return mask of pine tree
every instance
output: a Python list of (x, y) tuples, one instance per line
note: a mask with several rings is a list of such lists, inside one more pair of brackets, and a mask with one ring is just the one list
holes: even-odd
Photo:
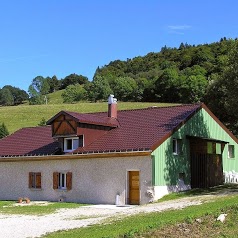
[(0, 139), (1, 139), (9, 135), (9, 133), (7, 129), (7, 128), (3, 122), (1, 126), (0, 124)]

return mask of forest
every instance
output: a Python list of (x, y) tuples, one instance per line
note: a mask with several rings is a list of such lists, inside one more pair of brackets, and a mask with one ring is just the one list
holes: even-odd
[(234, 134), (238, 135), (238, 108), (236, 105), (236, 97), (238, 86), (238, 40), (224, 37), (217, 42), (208, 44), (194, 45), (190, 45), (182, 42), (178, 48), (173, 48), (165, 46), (161, 48), (160, 52), (151, 52), (144, 56), (140, 56), (130, 59), (124, 60), (116, 60), (96, 69), (93, 79), (89, 80), (86, 76), (75, 74), (71, 74), (62, 79), (58, 79), (56, 75), (52, 77), (46, 77), (38, 76), (34, 78), (29, 86), (28, 92), (9, 85), (4, 86), (0, 91), (0, 105), (4, 106), (17, 105), (29, 100), (29, 104), (42, 104), (47, 102), (49, 93), (64, 89), (62, 95), (64, 103), (73, 103), (81, 101), (91, 101), (93, 102), (106, 100), (109, 94), (114, 94), (116, 98), (120, 101), (155, 102), (186, 103), (193, 103), (204, 102), (212, 111)]

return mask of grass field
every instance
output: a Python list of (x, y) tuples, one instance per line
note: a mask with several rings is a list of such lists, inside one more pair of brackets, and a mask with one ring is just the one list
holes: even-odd
[[(138, 238), (161, 237), (237, 237), (238, 227), (238, 203), (237, 205), (238, 195), (230, 195), (230, 196), (218, 198), (214, 201), (207, 202), (201, 205), (196, 205), (177, 210), (170, 210), (162, 212), (155, 212), (147, 214), (141, 214), (113, 220), (104, 224), (95, 225), (79, 229), (75, 229), (67, 231), (62, 231), (49, 234), (43, 237), (52, 238), (89, 238), (125, 238), (134, 237)], [(224, 223), (216, 220), (221, 213), (225, 213), (228, 214)]]
[(48, 94), (49, 100), (49, 104), (61, 104), (63, 103), (63, 99), (62, 96), (61, 96), (64, 91), (65, 90), (58, 90), (58, 91)]
[[(85, 102), (81, 102), (76, 104), (61, 104), (35, 105), (24, 105), (5, 107), (0, 107), (0, 123), (5, 123), (6, 126), (10, 133), (12, 133), (17, 130), (24, 127), (32, 127), (36, 126), (40, 123), (43, 117), (47, 121), (49, 119), (60, 111), (63, 110), (71, 111), (83, 113), (96, 112), (100, 112), (107, 111), (108, 106), (106, 102), (95, 103)], [(140, 103), (132, 102), (118, 102), (118, 110), (136, 109), (140, 108), (144, 108), (152, 106), (159, 106), (157, 107), (173, 105), (175, 104), (157, 103), (148, 103), (138, 102)], [(55, 100), (59, 97), (55, 97), (54, 101)]]

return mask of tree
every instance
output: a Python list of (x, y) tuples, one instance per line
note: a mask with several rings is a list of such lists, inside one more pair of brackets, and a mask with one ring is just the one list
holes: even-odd
[(47, 121), (45, 121), (47, 120), (43, 117), (38, 125), (39, 126), (45, 126)]
[(82, 85), (78, 84), (74, 85), (71, 85), (67, 86), (65, 90), (62, 94), (64, 104), (65, 103), (72, 103), (80, 101), (85, 99), (86, 95), (86, 91), (83, 87)]
[(59, 90), (60, 86), (61, 83), (55, 75), (51, 78), (49, 77), (45, 78), (48, 80), (48, 83), (50, 87), (49, 92), (51, 93), (56, 91)]
[(238, 42), (236, 41), (228, 57), (228, 65), (225, 69), (222, 75), (221, 79), (223, 82), (223, 84), (226, 88), (226, 93), (227, 97), (226, 108), (235, 115), (235, 116), (238, 120), (238, 109), (237, 104), (238, 98), (237, 94), (238, 90)]
[(155, 83), (156, 90), (155, 88), (155, 90), (158, 101), (163, 102), (177, 102), (179, 101), (181, 97), (180, 97), (178, 89), (179, 89), (179, 81), (178, 83), (179, 74), (178, 69), (174, 67), (172, 67), (164, 70), (163, 74), (159, 77)]
[(14, 87), (10, 85), (7, 85), (2, 88), (5, 89), (3, 88), (9, 89), (9, 90), (11, 93), (13, 97), (14, 101), (14, 105), (18, 105), (23, 103), (23, 101), (28, 100), (29, 97), (27, 93), (25, 93), (27, 92), (16, 87)]
[(108, 96), (112, 93), (112, 91), (108, 82), (106, 79), (100, 76), (95, 76), (95, 77), (92, 83), (89, 83), (85, 85), (85, 88), (87, 92), (87, 98), (90, 100), (95, 102), (99, 100), (107, 100)]
[(50, 87), (50, 86), (48, 82), (47, 78), (45, 78), (41, 76), (38, 76), (33, 79), (31, 84), (28, 89), (29, 95), (30, 96), (29, 100), (30, 104), (41, 104), (45, 103), (46, 100), (45, 100), (47, 96), (45, 95), (49, 93)]
[(34, 85), (30, 85), (28, 89), (29, 94), (30, 98), (29, 96), (29, 101), (30, 105), (36, 105), (43, 104), (44, 102), (44, 97), (38, 92), (37, 92), (33, 86)]
[(45, 78), (41, 76), (36, 76), (38, 77), (35, 77), (32, 81), (31, 85), (37, 93), (42, 94), (40, 95), (45, 95), (49, 93), (50, 87), (49, 83), (47, 79), (48, 78)]
[(117, 77), (111, 82), (110, 86), (112, 90), (114, 95), (116, 95), (117, 99), (123, 101), (135, 101), (136, 98), (137, 100), (137, 85), (136, 81), (132, 78), (128, 77)]
[(181, 80), (180, 81), (179, 88), (180, 86), (180, 96), (181, 94), (180, 101), (178, 102), (187, 103), (194, 103), (201, 102), (206, 92), (207, 84), (208, 84), (207, 80), (204, 76), (200, 75), (193, 75), (185, 77), (180, 77)]
[(237, 104), (238, 96), (237, 91), (238, 93), (238, 41), (234, 41), (231, 47), (230, 53), (228, 55), (228, 60), (226, 66), (221, 74), (217, 76), (217, 79), (210, 82), (206, 98), (206, 102), (213, 111), (228, 128), (236, 135), (238, 135), (238, 109)]
[(81, 84), (79, 85), (86, 84), (88, 82), (88, 78), (84, 76), (80, 75), (78, 75), (74, 73), (75, 74), (71, 74), (67, 76), (63, 79), (62, 78), (61, 85), (60, 89), (64, 89), (68, 86), (70, 85)]
[(180, 90), (180, 101), (178, 102), (187, 103), (194, 103), (201, 102), (204, 98), (208, 84), (208, 81), (205, 75), (207, 71), (202, 67), (198, 65), (194, 65), (194, 66), (187, 68), (180, 72), (178, 83)]
[(0, 139), (1, 139), (9, 135), (9, 133), (7, 129), (7, 128), (3, 122), (0, 126)]
[(7, 106), (15, 105), (14, 104), (14, 98), (12, 94), (8, 88), (2, 88), (0, 92), (0, 105)]

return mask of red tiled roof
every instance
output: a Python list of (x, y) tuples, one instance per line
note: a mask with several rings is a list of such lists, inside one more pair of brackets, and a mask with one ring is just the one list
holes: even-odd
[(0, 140), (0, 156), (9, 156), (30, 155), (39, 155), (54, 154), (56, 150), (57, 152), (58, 146), (58, 142), (55, 142), (52, 137), (51, 128), (50, 126), (41, 126), (43, 127), (38, 127), (24, 128), (17, 131), (11, 135), (4, 138)]
[(120, 126), (117, 128), (111, 130), (102, 137), (86, 147), (79, 148), (73, 152), (76, 153), (82, 153), (99, 152), (131, 150), (146, 150), (150, 149), (167, 135), (192, 115), (196, 111), (201, 108), (201, 104), (197, 104), (193, 105), (187, 105), (168, 107), (160, 107), (141, 109), (134, 110), (118, 111), (118, 119)]
[(89, 124), (107, 126), (112, 127), (116, 127), (118, 126), (118, 122), (115, 118), (111, 118), (106, 115), (108, 114), (104, 114), (100, 115), (96, 113), (88, 113), (82, 114), (84, 113), (79, 113), (67, 111), (62, 111), (60, 112), (48, 121), (47, 120), (47, 124), (51, 124), (59, 115), (63, 114), (68, 115), (75, 119), (79, 122)]
[[(201, 104), (196, 104), (194, 105), (183, 105), (179, 106), (151, 108), (132, 110), (118, 111), (118, 115), (117, 119), (107, 118), (107, 112), (99, 113), (84, 114), (69, 112), (63, 112), (77, 119), (81, 122), (88, 123), (92, 123), (102, 125), (116, 125), (119, 127), (115, 127), (105, 133), (101, 137), (85, 147), (79, 148), (73, 152), (76, 153), (84, 153), (117, 151), (140, 150), (151, 150), (172, 133), (174, 129), (175, 129), (187, 120), (192, 115), (201, 108)], [(0, 140), (0, 156), (36, 155), (41, 155), (54, 154), (58, 147), (58, 143), (53, 140), (50, 126), (43, 126), (45, 127), (24, 128), (7, 137)], [(57, 115), (48, 121), (48, 123), (53, 121), (59, 113)]]

